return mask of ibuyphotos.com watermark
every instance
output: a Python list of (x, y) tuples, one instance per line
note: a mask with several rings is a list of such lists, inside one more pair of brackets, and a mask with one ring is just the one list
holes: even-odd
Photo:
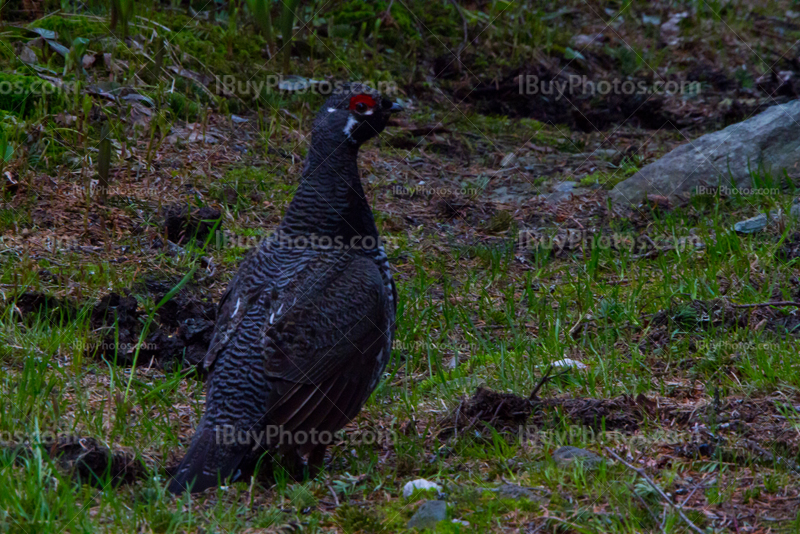
[(345, 250), (359, 250), (372, 251), (382, 247), (392, 247), (393, 239), (389, 236), (362, 236), (326, 235), (312, 234), (292, 235), (276, 231), (267, 237), (237, 234), (223, 230), (216, 233), (213, 241), (217, 249), (228, 248), (239, 248), (246, 249), (258, 247), (264, 247), (273, 250), (307, 250), (322, 251)]
[(215, 433), (215, 440), (218, 445), (229, 446), (233, 445), (250, 447), (253, 451), (262, 448), (278, 448), (288, 446), (305, 446), (328, 445), (342, 443), (347, 446), (373, 445), (390, 446), (396, 442), (397, 434), (394, 430), (372, 429), (358, 429), (346, 431), (344, 429), (334, 432), (323, 430), (311, 429), (307, 431), (297, 430), (291, 431), (286, 429), (281, 425), (267, 425), (266, 428), (246, 430), (237, 428), (233, 425), (219, 425), (214, 427)]
[(107, 353), (130, 354), (136, 352), (137, 349), (143, 351), (154, 351), (159, 347), (154, 343), (143, 341), (139, 343), (132, 343), (122, 342), (124, 343), (111, 342), (104, 340), (99, 343), (91, 343), (81, 340), (76, 340), (71, 344), (75, 350), (82, 351), (98, 351), (102, 353)]
[(517, 429), (515, 439), (518, 444), (551, 449), (561, 446), (582, 443), (598, 444), (623, 443), (631, 450), (643, 449), (654, 443), (685, 443), (689, 434), (685, 431), (681, 431), (669, 429), (659, 429), (646, 433), (633, 433), (611, 430), (596, 429), (590, 426), (576, 425), (570, 425), (556, 429), (547, 429), (534, 425), (521, 425)]
[(568, 229), (567, 231), (552, 235), (540, 234), (533, 230), (524, 229), (519, 231), (517, 241), (517, 249), (522, 250), (554, 250), (558, 252), (564, 250), (591, 249), (624, 251), (631, 252), (646, 252), (654, 249), (661, 250), (674, 250), (681, 251), (698, 249), (704, 246), (702, 241), (698, 236), (690, 235), (682, 237), (666, 236), (662, 239), (654, 239), (649, 236), (623, 232), (591, 232), (587, 230)]
[(313, 80), (277, 75), (268, 75), (264, 78), (250, 79), (242, 79), (234, 75), (223, 75), (216, 85), (216, 91), (218, 95), (227, 97), (236, 96), (241, 98), (262, 96), (266, 94), (289, 92), (297, 94), (317, 94), (325, 96), (348, 92), (351, 86), (358, 84), (367, 86), (376, 90), (384, 96), (391, 96), (399, 93), (398, 84), (392, 81), (379, 81), (371, 80), (342, 82), (344, 81)]
[[(252, 79), (245, 79), (232, 75), (225, 75), (216, 79), (213, 90), (218, 96), (247, 98), (287, 92), (298, 94), (317, 94), (326, 96), (350, 91), (350, 86), (357, 84), (365, 85), (387, 96), (399, 94), (399, 87), (396, 82), (371, 80), (357, 81), (336, 81), (304, 79), (296, 77), (285, 77), (281, 75), (268, 75), (264, 78)], [(20, 81), (2, 80), (0, 84), (0, 96), (52, 95), (61, 94), (68, 96), (83, 93), (87, 84), (79, 81), (58, 81), (58, 83), (42, 80), (33, 83)]]
[(436, 196), (445, 198), (454, 196), (471, 197), (477, 196), (481, 190), (476, 187), (462, 187), (458, 188), (442, 187), (433, 187), (422, 184), (415, 186), (395, 185), (390, 190), (393, 195), (400, 197), (411, 197), (415, 196), (430, 197)]
[(781, 347), (779, 343), (767, 342), (741, 341), (717, 341), (703, 340), (698, 343), (697, 347), (699, 351), (708, 351), (739, 352), (772, 351), (779, 350)]
[(45, 430), (33, 433), (19, 430), (15, 431), (0, 431), (0, 443), (7, 444), (22, 444), (51, 446), (56, 444), (64, 446), (80, 444), (85, 438), (71, 434), (54, 431)]
[(719, 195), (724, 197), (739, 196), (778, 196), (782, 194), (781, 188), (766, 188), (742, 186), (728, 186), (724, 185), (716, 186), (705, 186), (701, 185), (696, 188), (696, 194), (701, 195)]
[(618, 79), (592, 81), (587, 76), (569, 75), (564, 79), (543, 79), (536, 75), (520, 75), (518, 79), (519, 95), (543, 95), (558, 100), (562, 97), (620, 95), (625, 96), (663, 94), (696, 95), (701, 92), (701, 83), (686, 81), (663, 81), (657, 80), (649, 84), (643, 80), (638, 81)]
[(59, 86), (44, 80), (32, 83), (28, 82), (4, 80), (0, 82), (0, 96), (18, 96), (35, 95), (74, 94), (79, 92), (82, 84), (76, 83), (63, 82)]

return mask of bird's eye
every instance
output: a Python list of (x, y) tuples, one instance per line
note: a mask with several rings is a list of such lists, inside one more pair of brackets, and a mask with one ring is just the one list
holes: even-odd
[(362, 95), (357, 95), (351, 98), (349, 104), (349, 109), (355, 111), (359, 113), (365, 113), (376, 106), (376, 102), (372, 96), (365, 94), (360, 94)]

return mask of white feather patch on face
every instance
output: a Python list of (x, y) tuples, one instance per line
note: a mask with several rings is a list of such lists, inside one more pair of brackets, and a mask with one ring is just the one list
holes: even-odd
[(348, 118), (348, 119), (347, 123), (343, 131), (345, 135), (349, 138), (350, 138), (353, 128), (358, 125), (358, 120), (354, 117), (351, 114)]
[(366, 115), (372, 115), (374, 110), (371, 109), (367, 111), (363, 114)]
[(327, 110), (329, 113), (332, 113), (336, 111), (336, 108), (332, 107), (327, 108)]

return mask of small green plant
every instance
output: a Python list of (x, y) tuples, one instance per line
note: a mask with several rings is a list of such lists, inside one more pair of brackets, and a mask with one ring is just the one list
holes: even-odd
[(288, 74), (290, 70), (290, 63), (292, 47), (293, 29), (294, 21), (297, 16), (297, 10), (301, 0), (287, 0), (284, 4), (281, 20), (282, 41), (283, 53), (283, 73)]
[(10, 142), (6, 133), (3, 129), (0, 128), (0, 183), (5, 187), (5, 181), (3, 174), (6, 165), (10, 160), (14, 153), (14, 149)]
[(101, 139), (99, 145), (98, 166), (98, 170), (100, 193), (100, 199), (101, 203), (105, 204), (109, 185), (109, 174), (111, 155), (111, 141), (110, 137), (111, 133), (110, 125), (106, 121), (101, 131)]
[(273, 53), (275, 46), (274, 32), (271, 11), (271, 2), (268, 0), (246, 0), (248, 9), (255, 22), (256, 26), (267, 42), (267, 51), (270, 56)]
[(128, 36), (130, 20), (134, 17), (135, 0), (110, 0), (110, 16), (109, 29), (116, 32), (118, 28), (122, 39), (126, 39)]

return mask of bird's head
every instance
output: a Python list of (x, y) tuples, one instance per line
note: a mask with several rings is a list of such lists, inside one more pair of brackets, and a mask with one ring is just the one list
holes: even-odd
[(391, 115), (402, 110), (401, 106), (367, 86), (360, 84), (352, 84), (345, 87), (328, 98), (319, 113), (315, 122), (315, 130), (323, 131), (344, 142), (352, 143), (358, 146), (379, 134), (385, 127)]

